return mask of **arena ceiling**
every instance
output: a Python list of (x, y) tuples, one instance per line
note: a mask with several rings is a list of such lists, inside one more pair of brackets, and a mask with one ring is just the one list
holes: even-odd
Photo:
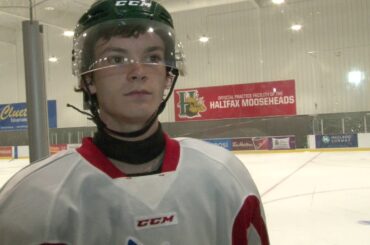
[[(32, 6), (32, 14), (33, 18), (46, 24), (55, 25), (64, 28), (72, 28), (77, 19), (95, 0), (0, 0), (0, 27), (5, 28), (12, 28), (20, 24), (20, 20), (26, 20), (30, 18), (30, 6)], [(250, 3), (250, 6), (257, 8), (262, 8), (272, 6), (271, 0), (157, 0), (162, 4), (171, 12), (175, 12), (220, 5), (230, 4), (240, 2), (246, 2)], [(310, 0), (286, 0), (287, 4), (303, 1), (312, 1)]]

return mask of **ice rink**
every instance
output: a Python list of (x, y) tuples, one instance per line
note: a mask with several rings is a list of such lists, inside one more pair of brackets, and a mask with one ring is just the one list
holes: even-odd
[[(238, 154), (239, 158), (243, 161), (253, 177), (260, 191), (265, 209), (270, 237), (271, 245), (370, 245), (370, 151), (338, 151), (336, 152), (301, 152), (279, 153), (256, 153)], [(17, 171), (28, 164), (28, 160), (0, 160), (0, 187)]]
[(245, 164), (254, 178), (259, 189), (264, 204), (271, 243), (273, 245), (370, 245), (370, 152), (357, 152), (312, 152), (261, 154), (248, 154), (238, 155)]

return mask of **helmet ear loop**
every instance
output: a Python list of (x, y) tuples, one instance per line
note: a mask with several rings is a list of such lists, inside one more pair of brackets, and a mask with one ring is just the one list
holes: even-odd
[(174, 68), (167, 68), (167, 76), (171, 77), (172, 78), (172, 82), (170, 86), (167, 94), (160, 104), (158, 109), (157, 111), (157, 115), (158, 115), (164, 111), (166, 104), (170, 97), (174, 89), (177, 79), (179, 75), (179, 70)]
[(97, 105), (98, 106), (96, 99), (94, 99), (89, 87), (93, 82), (92, 81), (91, 77), (86, 75), (83, 75), (81, 78), (81, 79), (83, 83), (83, 90), (87, 97), (87, 101), (90, 111), (92, 108), (96, 108), (95, 110), (97, 110)]
[(98, 101), (95, 95), (92, 94), (89, 87), (93, 82), (91, 77), (86, 75), (83, 75), (81, 78), (84, 86), (84, 90), (83, 88), (84, 93), (87, 97), (87, 101), (89, 109), (94, 117), (90, 118), (94, 121), (98, 128), (104, 128), (105, 126), (105, 124), (101, 120), (99, 115), (98, 106)]

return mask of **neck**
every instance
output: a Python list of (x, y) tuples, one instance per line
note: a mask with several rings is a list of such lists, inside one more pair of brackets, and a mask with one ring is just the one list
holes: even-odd
[[(145, 123), (140, 127), (140, 124), (134, 123), (128, 123), (115, 125), (114, 123), (109, 120), (101, 120), (100, 117), (97, 117), (97, 125), (99, 129), (104, 130), (110, 135), (120, 139), (128, 139), (126, 138), (135, 139), (133, 138), (145, 139), (146, 136), (150, 136), (150, 132), (154, 132), (158, 125), (158, 115), (156, 111), (151, 117), (147, 119)], [(104, 113), (101, 117), (104, 118)], [(129, 141), (134, 141), (133, 139)], [(151, 131), (148, 133), (146, 132)]]
[[(136, 137), (126, 137), (118, 135), (115, 134), (108, 131), (105, 131), (106, 133), (112, 137), (122, 141), (130, 141), (128, 142), (140, 141), (144, 140), (148, 138), (157, 132), (157, 130), (161, 127), (159, 122), (157, 121), (155, 122), (154, 122), (146, 132)], [(128, 132), (138, 130), (137, 128), (129, 130), (126, 129)], [(124, 132), (126, 130), (120, 130)], [(119, 130), (118, 132), (120, 132)]]
[(154, 159), (160, 155), (164, 151), (165, 147), (165, 141), (162, 129), (160, 124), (156, 123), (145, 134), (138, 137), (132, 138), (126, 138), (109, 135), (108, 133), (103, 130), (99, 130), (94, 136), (93, 141), (96, 146), (109, 158), (119, 161), (124, 162), (131, 164), (142, 164), (150, 161)]

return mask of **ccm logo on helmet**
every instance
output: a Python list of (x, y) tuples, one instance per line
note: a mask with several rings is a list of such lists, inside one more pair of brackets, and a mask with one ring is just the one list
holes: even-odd
[(120, 1), (117, 1), (115, 5), (116, 6), (126, 6), (124, 5), (133, 6), (145, 6), (149, 8), (150, 6), (151, 8), (151, 0), (124, 0)]
[(140, 217), (135, 219), (135, 226), (136, 230), (146, 229), (150, 228), (154, 228), (164, 226), (174, 225), (178, 223), (177, 217), (177, 213), (170, 213), (168, 214), (164, 214), (156, 216), (146, 217)]

